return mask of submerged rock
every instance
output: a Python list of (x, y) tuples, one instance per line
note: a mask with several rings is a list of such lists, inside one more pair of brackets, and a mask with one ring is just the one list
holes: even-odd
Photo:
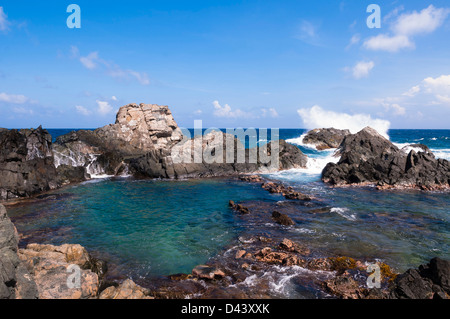
[(21, 197), (28, 197), (38, 193), (50, 190), (55, 189), (59, 186), (56, 170), (54, 164), (52, 148), (52, 139), (49, 133), (40, 127), (36, 129), (9, 130), (5, 129), (0, 129), (0, 200), (6, 200)]
[(436, 159), (431, 152), (416, 152), (412, 150), (407, 154), (398, 148), (372, 128), (368, 127), (355, 134), (345, 137), (337, 152), (341, 157), (337, 164), (331, 163), (327, 164), (322, 173), (322, 181), (338, 186), (351, 185), (366, 185), (373, 184), (381, 188), (402, 188), (441, 189), (450, 187), (450, 162), (443, 159)]
[(273, 220), (279, 224), (286, 226), (294, 225), (295, 224), (291, 218), (285, 214), (280, 213), (276, 211), (275, 210), (272, 214), (272, 216)]

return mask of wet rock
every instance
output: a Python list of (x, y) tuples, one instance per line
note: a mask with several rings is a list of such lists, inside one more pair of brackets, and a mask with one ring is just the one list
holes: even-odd
[(0, 128), (0, 200), (5, 200), (23, 197), (28, 197), (38, 193), (58, 188), (59, 186), (56, 169), (55, 169), (52, 150), (52, 138), (48, 132), (40, 127), (36, 129), (10, 130)]
[(272, 214), (272, 216), (273, 220), (279, 224), (286, 226), (294, 225), (295, 224), (291, 218), (284, 214), (274, 211)]
[(285, 237), (279, 245), (278, 248), (285, 251), (298, 253), (305, 256), (310, 254), (310, 250), (306, 247), (300, 245), (286, 238)]
[(195, 267), (192, 271), (192, 275), (195, 277), (202, 279), (209, 279), (207, 280), (220, 279), (224, 277), (225, 277), (225, 273), (221, 270), (217, 268), (211, 266), (205, 265), (200, 265)]
[(341, 157), (338, 163), (328, 163), (322, 173), (322, 180), (335, 186), (354, 185), (377, 185), (380, 189), (397, 188), (417, 188), (426, 190), (450, 188), (450, 162), (443, 159), (436, 159), (431, 152), (421, 152), (417, 153), (413, 150), (406, 154), (372, 128), (368, 127), (355, 134), (346, 136), (339, 147), (338, 152)]
[(99, 294), (99, 299), (154, 299), (153, 297), (149, 296), (150, 292), (146, 289), (139, 286), (129, 279), (127, 279), (117, 287), (111, 286), (102, 291), (100, 295)]
[(272, 251), (273, 250), (269, 247), (265, 247), (256, 253), (255, 256), (258, 261), (270, 264), (283, 264), (283, 263), (290, 255), (286, 253), (282, 252)]
[(343, 299), (361, 299), (363, 295), (362, 290), (358, 282), (351, 278), (346, 276), (338, 276), (324, 282), (324, 287), (327, 291), (333, 295)]
[(263, 182), (263, 178), (258, 175), (241, 175), (243, 176), (239, 176), (239, 179), (246, 182), (255, 183), (259, 183)]
[(315, 129), (308, 132), (303, 139), (303, 143), (308, 144), (314, 145), (318, 150), (322, 150), (339, 147), (343, 140), (346, 136), (351, 134), (349, 130), (341, 130), (333, 128), (322, 128), (318, 129)]
[(234, 201), (229, 200), (229, 206), (233, 209), (242, 214), (249, 214), (250, 212), (248, 208), (240, 204), (235, 204)]
[(236, 252), (235, 258), (238, 259), (242, 258), (245, 254), (246, 255), (247, 252), (244, 250), (240, 250)]
[(278, 193), (283, 195), (286, 199), (297, 200), (309, 201), (312, 200), (312, 197), (304, 194), (300, 192), (296, 191), (291, 187), (286, 187), (283, 185), (279, 183), (269, 182), (262, 184), (262, 188), (270, 192), (271, 193)]

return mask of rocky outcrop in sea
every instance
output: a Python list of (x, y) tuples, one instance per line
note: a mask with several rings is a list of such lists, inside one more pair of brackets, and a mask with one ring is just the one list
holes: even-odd
[(413, 148), (407, 153), (396, 146), (369, 126), (357, 133), (346, 136), (336, 152), (341, 156), (339, 162), (327, 164), (322, 173), (322, 180), (335, 186), (358, 185), (375, 185), (380, 188), (416, 188), (425, 190), (446, 189), (450, 188), (450, 162), (444, 159), (436, 159), (432, 152), (426, 149), (416, 152)]
[(302, 141), (305, 144), (310, 144), (315, 146), (319, 150), (324, 150), (339, 147), (343, 140), (346, 136), (351, 134), (349, 130), (343, 130), (332, 128), (318, 128), (310, 131), (305, 135)]

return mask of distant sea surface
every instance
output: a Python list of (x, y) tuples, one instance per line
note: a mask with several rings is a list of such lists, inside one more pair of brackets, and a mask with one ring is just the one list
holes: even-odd
[[(10, 207), (9, 212), (20, 233), (24, 234), (25, 241), (55, 244), (78, 243), (112, 262), (116, 272), (136, 280), (184, 272), (189, 273), (193, 268), (236, 244), (239, 236), (263, 233), (275, 237), (286, 237), (304, 244), (322, 256), (344, 255), (356, 258), (375, 258), (386, 262), (400, 272), (419, 265), (436, 256), (450, 259), (450, 194), (445, 192), (399, 191), (379, 191), (373, 188), (332, 188), (320, 182), (320, 172), (329, 161), (337, 161), (332, 156), (334, 150), (319, 151), (302, 143), (303, 129), (280, 129), (280, 137), (297, 146), (310, 157), (307, 169), (296, 169), (269, 174), (265, 177), (283, 182), (320, 199), (321, 213), (308, 206), (292, 206), (279, 194), (270, 194), (257, 185), (226, 179), (187, 180), (182, 181), (138, 180), (131, 178), (112, 178), (98, 179), (63, 188), (54, 192), (61, 195), (60, 199)], [(437, 157), (450, 160), (450, 130), (390, 130), (388, 134), (392, 142), (401, 148), (409, 144), (421, 143), (427, 145)], [(266, 218), (258, 219), (238, 215), (227, 207), (229, 199), (239, 203), (260, 202), (285, 206), (289, 216), (296, 222), (295, 226), (283, 227)], [(68, 133), (70, 129), (49, 129), (53, 137)], [(282, 293), (287, 297), (295, 296), (295, 284)], [(265, 139), (255, 141), (259, 144), (266, 143)], [(284, 280), (281, 275), (276, 280)]]

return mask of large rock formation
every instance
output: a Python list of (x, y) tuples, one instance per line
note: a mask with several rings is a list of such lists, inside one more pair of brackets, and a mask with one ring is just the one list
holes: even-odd
[(35, 299), (38, 297), (38, 293), (36, 284), (32, 278), (25, 265), (19, 258), (17, 254), (18, 248), (18, 234), (14, 226), (8, 217), (4, 206), (0, 204), (0, 299)]
[[(182, 134), (175, 121), (168, 107), (164, 106), (143, 104), (130, 104), (120, 108), (116, 118), (116, 123), (102, 127), (93, 131), (82, 130), (58, 137), (54, 146), (55, 163), (59, 170), (64, 172), (65, 182), (71, 182), (81, 178), (80, 173), (74, 174), (74, 172), (67, 169), (67, 167), (85, 167), (85, 176), (96, 174), (118, 175), (126, 169), (125, 159), (132, 158), (151, 152), (169, 149), (176, 143), (182, 140)], [(73, 175), (78, 178), (70, 177)]]
[(57, 188), (59, 184), (53, 158), (52, 147), (52, 140), (47, 131), (40, 127), (36, 129), (10, 130), (0, 128), (0, 200), (6, 200), (19, 197), (27, 197), (37, 193)]
[(450, 162), (443, 159), (436, 159), (430, 151), (418, 152), (411, 150), (408, 154), (398, 148), (372, 128), (368, 127), (356, 134), (348, 135), (338, 148), (337, 154), (342, 156), (337, 164), (329, 163), (322, 172), (322, 180), (333, 185), (340, 186), (358, 184), (374, 184), (381, 188), (389, 188), (393, 187), (401, 188), (441, 189), (450, 187)]
[[(306, 167), (307, 158), (298, 148), (281, 140), (276, 150), (276, 143), (270, 143), (264, 146), (250, 150), (245, 150), (244, 146), (233, 136), (221, 132), (213, 131), (208, 134), (190, 139), (183, 135), (167, 106), (130, 104), (120, 108), (115, 124), (106, 126), (93, 131), (84, 130), (71, 133), (57, 138), (53, 150), (55, 154), (55, 162), (62, 182), (69, 182), (81, 180), (91, 174), (100, 174), (117, 175), (123, 172), (130, 173), (137, 176), (155, 178), (183, 178), (194, 177), (227, 176), (239, 173), (259, 172), (265, 172), (283, 169)], [(227, 141), (231, 141), (232, 146), (227, 148)], [(271, 161), (264, 160), (269, 157), (275, 159)], [(78, 169), (84, 167), (84, 172)], [(234, 158), (229, 159), (230, 155)]]
[(318, 128), (308, 132), (303, 139), (303, 144), (311, 144), (315, 146), (318, 150), (322, 150), (339, 147), (343, 140), (346, 136), (351, 134), (349, 130), (343, 130), (332, 128)]

